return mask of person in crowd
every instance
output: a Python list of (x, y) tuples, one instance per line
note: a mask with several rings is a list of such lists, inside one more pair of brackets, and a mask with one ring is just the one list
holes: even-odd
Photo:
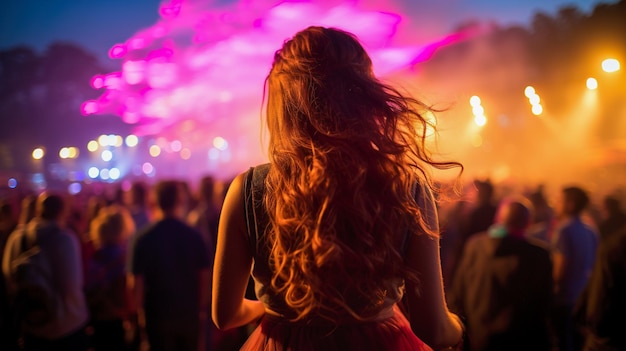
[(19, 213), (18, 226), (23, 227), (32, 220), (35, 216), (36, 210), (37, 196), (32, 195), (28, 195), (23, 198), (21, 202), (20, 215)]
[(626, 327), (626, 298), (626, 254), (626, 226), (615, 232), (610, 236), (600, 241), (595, 264), (587, 286), (580, 300), (577, 314), (584, 333), (584, 351), (609, 351), (626, 350), (626, 338), (624, 334)]
[[(4, 275), (0, 274), (0, 349), (5, 349), (11, 351), (15, 350), (17, 346), (15, 342), (16, 338), (16, 330), (13, 315), (13, 310), (9, 300), (7, 293), (6, 283)], [(17, 228), (17, 221), (14, 214), (13, 208), (9, 201), (0, 200), (0, 264), (4, 253), (4, 249), (8, 240), (9, 235)]]
[(198, 205), (189, 213), (188, 220), (189, 224), (201, 233), (207, 249), (211, 254), (211, 258), (215, 250), (217, 239), (217, 233), (220, 210), (216, 204), (216, 199), (215, 188), (216, 182), (212, 176), (206, 176), (201, 178), (198, 194)]
[(85, 332), (85, 328), (88, 318), (88, 311), (83, 290), (83, 279), (79, 245), (74, 234), (69, 233), (64, 229), (65, 203), (63, 196), (51, 193), (42, 193), (37, 199), (35, 217), (24, 227), (11, 234), (5, 250), (2, 266), (10, 292), (16, 292), (16, 277), (12, 268), (13, 264), (24, 250), (37, 246), (45, 259), (46, 271), (54, 289), (54, 311), (47, 320), (37, 324), (26, 323), (21, 320), (24, 350), (87, 350), (87, 338)]
[(134, 231), (134, 223), (127, 210), (119, 205), (114, 205), (102, 209), (91, 225), (90, 234), (95, 250), (86, 268), (85, 290), (91, 318), (90, 323), (93, 329), (92, 344), (95, 351), (108, 350), (125, 350), (127, 346), (125, 322), (130, 317), (130, 310), (126, 285), (126, 275), (125, 264), (127, 240)]
[[(465, 212), (466, 218), (460, 219), (460, 221), (463, 225), (461, 228), (460, 235), (454, 256), (460, 257), (468, 240), (474, 235), (484, 232), (494, 223), (497, 207), (494, 198), (494, 186), (491, 181), (487, 180), (475, 180), (473, 183), (476, 198), (473, 205)], [(452, 266), (448, 275), (452, 283), (456, 278), (456, 273), (460, 261), (457, 259)]]
[(626, 227), (626, 213), (622, 208), (619, 199), (613, 196), (606, 196), (603, 200), (603, 209), (604, 215), (598, 226), (600, 237), (603, 240), (615, 233)]
[[(277, 51), (267, 81), (267, 122), (270, 134), (269, 147), (270, 162), (239, 175), (233, 180), (222, 208), (213, 278), (213, 320), (219, 328), (232, 328), (261, 320), (241, 350), (428, 350), (426, 344), (436, 349), (457, 345), (462, 341), (463, 328), (460, 319), (448, 310), (444, 296), (439, 255), (439, 240), (436, 208), (426, 167), (448, 168), (461, 165), (433, 161), (425, 148), (425, 133), (428, 123), (421, 113), (429, 109), (425, 105), (380, 82), (374, 75), (370, 58), (355, 36), (337, 28), (310, 27), (299, 32)], [(257, 301), (244, 298), (251, 270), (255, 281)], [(406, 316), (398, 309), (405, 292)]]
[(140, 333), (148, 343), (152, 351), (167, 350), (196, 351), (205, 347), (207, 334), (201, 331), (207, 331), (208, 307), (210, 292), (210, 258), (202, 239), (201, 234), (183, 222), (185, 201), (180, 181), (159, 181), (155, 188), (155, 198), (159, 211), (158, 220), (146, 227), (133, 237), (129, 249), (128, 267), (129, 277), (128, 285), (137, 311)]
[(465, 243), (473, 234), (481, 233), (487, 230), (494, 222), (497, 210), (497, 206), (494, 200), (494, 187), (490, 180), (476, 180), (474, 184), (476, 188), (476, 202), (469, 214), (467, 226), (463, 239)]
[(472, 237), (466, 244), (449, 298), (451, 308), (456, 312), (466, 317), (469, 350), (475, 351), (498, 350), (551, 350), (551, 343), (549, 319), (553, 289), (552, 266), (549, 251), (545, 248), (534, 245), (525, 240), (525, 233), (531, 222), (532, 212), (530, 202), (522, 197), (503, 200), (499, 207), (495, 223), (486, 231)]
[(552, 237), (552, 253), (555, 294), (553, 321), (560, 351), (578, 350), (580, 346), (580, 336), (575, 327), (575, 321), (573, 315), (573, 310), (576, 303), (587, 283), (595, 260), (598, 241), (598, 235), (593, 228), (581, 219), (582, 214), (589, 203), (589, 198), (585, 190), (579, 187), (563, 187), (558, 209), (559, 223)]
[(148, 203), (148, 187), (144, 182), (133, 182), (130, 189), (126, 194), (125, 201), (135, 225), (136, 230), (140, 230), (147, 226), (150, 222)]
[(536, 190), (529, 195), (529, 200), (531, 201), (534, 211), (532, 223), (526, 232), (526, 236), (528, 240), (535, 242), (540, 245), (550, 245), (550, 232), (551, 234), (555, 215), (554, 210), (550, 205), (545, 197), (543, 185), (539, 185)]

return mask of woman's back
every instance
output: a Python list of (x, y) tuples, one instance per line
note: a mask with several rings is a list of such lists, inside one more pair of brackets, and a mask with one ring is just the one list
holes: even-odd
[[(448, 168), (459, 164), (432, 161), (424, 146), (428, 123), (420, 113), (426, 106), (381, 83), (373, 76), (371, 59), (353, 35), (336, 29), (311, 27), (298, 33), (277, 52), (267, 82), (267, 121), (270, 134), (269, 151), (270, 165), (254, 168), (261, 176), (242, 174), (233, 181), (222, 210), (214, 275), (213, 317), (219, 328), (245, 324), (265, 314), (260, 326), (246, 343), (243, 349), (316, 349), (421, 350), (425, 348), (396, 304), (402, 297), (402, 284), (406, 281), (409, 300), (416, 302), (410, 311), (421, 317), (436, 319), (432, 324), (414, 323), (438, 346), (459, 337), (459, 324), (447, 310), (443, 296), (438, 251), (438, 230), (432, 197), (421, 203), (414, 198), (416, 184), (428, 184), (425, 167)], [(253, 262), (259, 302), (240, 300)], [(418, 285), (421, 281), (430, 286), (421, 294), (430, 298), (419, 302)]]

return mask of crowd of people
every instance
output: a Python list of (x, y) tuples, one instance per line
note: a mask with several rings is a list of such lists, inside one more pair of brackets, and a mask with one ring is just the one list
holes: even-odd
[[(172, 350), (165, 339), (176, 330), (189, 339), (199, 339), (198, 330), (204, 330), (205, 350), (235, 350), (242, 346), (255, 323), (230, 331), (219, 331), (210, 320), (210, 277), (217, 240), (218, 223), (223, 196), (213, 177), (203, 177), (195, 194), (189, 193), (189, 186), (181, 182), (164, 182), (151, 186), (137, 181), (130, 189), (107, 194), (75, 195), (47, 193), (5, 197), (0, 206), (0, 228), (5, 275), (22, 233), (32, 230), (46, 231), (50, 221), (61, 230), (40, 245), (57, 251), (58, 271), (54, 275), (67, 305), (55, 328), (48, 326), (42, 335), (34, 328), (32, 334), (17, 322), (8, 275), (2, 278), (0, 333), (3, 350), (39, 349), (42, 342), (53, 340), (58, 349), (71, 349), (66, 343), (96, 350), (139, 350), (142, 343), (151, 339), (146, 335), (146, 317), (173, 323), (153, 331), (159, 338), (152, 349)], [(564, 187), (559, 203), (550, 204), (541, 191), (502, 197), (490, 182), (476, 181), (470, 189), (478, 194), (475, 199), (442, 202), (438, 212), (441, 237), (441, 259), (448, 302), (451, 309), (466, 318), (468, 350), (584, 350), (612, 350), (596, 346), (609, 341), (616, 351), (626, 346), (618, 337), (624, 325), (619, 311), (626, 311), (621, 295), (625, 290), (624, 256), (626, 239), (626, 215), (619, 197), (605, 196), (592, 203), (582, 188)], [(155, 239), (129, 260), (137, 238), (156, 231)], [(186, 310), (190, 311), (187, 319), (169, 314)], [(141, 277), (143, 294), (137, 287), (137, 277)], [(147, 287), (159, 295), (148, 298)], [(202, 319), (196, 314), (203, 309)]]
[(200, 181), (197, 192), (185, 180), (162, 180), (153, 185), (137, 181), (127, 189), (111, 183), (113, 191), (72, 195), (51, 192), (6, 197), (0, 206), (0, 232), (2, 261), (0, 334), (1, 350), (378, 350), (624, 350), (626, 271), (626, 217), (618, 197), (606, 196), (599, 206), (584, 188), (564, 184), (557, 201), (548, 201), (541, 188), (528, 193), (505, 194), (488, 179), (471, 183), (472, 199), (445, 200), (445, 190), (430, 179), (428, 169), (461, 167), (458, 163), (432, 160), (424, 141), (428, 123), (420, 111), (429, 107), (376, 80), (370, 58), (352, 34), (336, 29), (310, 27), (296, 34), (277, 51), (267, 82), (267, 121), (270, 134), (270, 164), (256, 166), (223, 184), (208, 176)]

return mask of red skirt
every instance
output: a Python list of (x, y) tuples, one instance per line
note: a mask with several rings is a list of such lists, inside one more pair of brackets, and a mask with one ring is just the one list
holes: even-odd
[(394, 307), (394, 316), (378, 321), (342, 325), (332, 328), (321, 326), (304, 325), (297, 323), (292, 323), (282, 318), (267, 314), (242, 347), (241, 351), (315, 351), (376, 350), (385, 351), (389, 350), (400, 351), (433, 351), (430, 347), (425, 344), (412, 332), (409, 322), (398, 309)]

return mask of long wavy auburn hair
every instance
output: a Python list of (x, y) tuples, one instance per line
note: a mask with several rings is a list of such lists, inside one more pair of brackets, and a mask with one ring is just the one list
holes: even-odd
[(411, 227), (411, 233), (420, 230), (426, 235), (438, 235), (427, 228), (411, 191), (416, 182), (429, 185), (426, 167), (431, 166), (442, 169), (461, 165), (454, 162), (435, 162), (425, 148), (426, 130), (432, 127), (419, 111), (428, 111), (428, 106), (380, 82), (374, 77), (370, 57), (352, 34), (337, 29), (318, 27), (310, 27), (298, 33), (275, 54), (272, 68), (266, 80), (270, 168), (266, 181), (265, 205), (270, 220), (265, 234), (270, 244), (270, 266), (273, 270), (272, 287), (294, 312), (292, 321), (314, 316), (335, 322), (346, 319), (367, 320), (375, 317), (391, 283), (400, 278), (417, 280), (417, 272), (409, 272), (405, 267), (400, 245)]

